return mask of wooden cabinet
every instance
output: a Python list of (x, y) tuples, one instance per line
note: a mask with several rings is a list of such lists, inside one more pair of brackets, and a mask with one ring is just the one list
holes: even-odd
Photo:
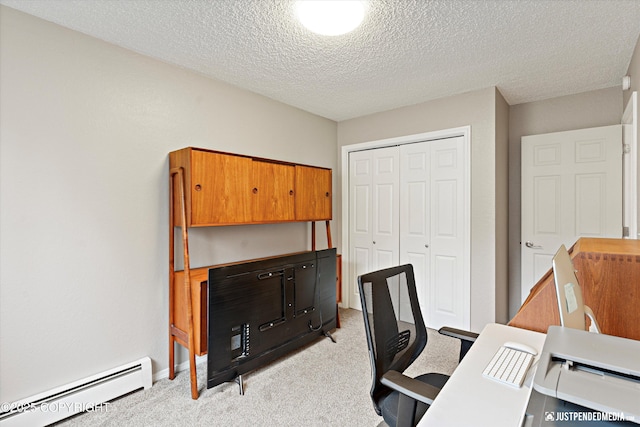
[[(186, 221), (188, 227), (297, 221), (307, 221), (330, 220), (332, 216), (332, 182), (331, 169), (308, 166), (272, 160), (219, 152), (194, 148), (187, 148), (170, 153), (170, 169), (182, 171), (184, 182)], [(173, 214), (176, 226), (181, 226), (181, 198), (173, 197)], [(172, 180), (173, 192), (176, 196), (180, 194), (179, 180)]]
[(332, 181), (331, 170), (298, 165), (296, 166), (295, 181), (296, 196), (295, 199), (295, 210), (297, 220), (328, 220), (332, 218)]
[[(169, 379), (175, 377), (174, 352), (175, 342), (188, 348), (189, 354), (192, 399), (198, 398), (195, 356), (207, 354), (207, 292), (208, 268), (189, 269), (188, 228), (194, 227), (324, 220), (326, 224), (328, 247), (332, 247), (329, 221), (332, 217), (332, 184), (331, 169), (308, 166), (273, 160), (188, 147), (169, 153), (170, 172), (169, 265)], [(184, 271), (175, 271), (175, 227), (181, 227), (184, 262)], [(315, 251), (315, 226), (311, 226), (312, 248)]]
[[(207, 291), (208, 273), (209, 267), (205, 267), (190, 270), (191, 295), (193, 319), (194, 345), (196, 355), (201, 356), (207, 354)], [(186, 332), (189, 328), (186, 310), (188, 305), (185, 292), (174, 292), (171, 316), (173, 320), (171, 327), (173, 328), (173, 333), (179, 343), (188, 348), (189, 341)], [(176, 271), (173, 282), (173, 290), (179, 290), (183, 288), (185, 282), (184, 271)]]
[(252, 198), (252, 222), (258, 223), (265, 222), (283, 222), (296, 220), (295, 211), (295, 166), (258, 160), (252, 161), (252, 186), (251, 190)]
[[(252, 162), (250, 158), (238, 156), (230, 156), (218, 153), (213, 153), (196, 150), (187, 150), (191, 155), (190, 161), (183, 165), (187, 168), (191, 167), (191, 176), (185, 175), (186, 180), (187, 212), (191, 212), (190, 226), (247, 222), (251, 221), (251, 193), (247, 190), (251, 185), (250, 177)], [(189, 206), (189, 195), (191, 195), (191, 205)]]

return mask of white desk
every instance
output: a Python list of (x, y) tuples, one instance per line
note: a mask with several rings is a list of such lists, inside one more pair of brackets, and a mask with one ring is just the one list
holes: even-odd
[[(513, 427), (520, 427), (523, 416), (530, 396), (533, 377), (546, 335), (541, 333), (497, 324), (489, 324), (483, 330), (467, 354), (418, 424), (419, 427), (431, 426), (436, 427), (456, 426), (465, 427), (494, 427), (498, 426)], [(522, 387), (518, 389), (481, 376), (483, 371), (494, 355), (497, 349), (509, 340), (529, 345), (538, 351)]]

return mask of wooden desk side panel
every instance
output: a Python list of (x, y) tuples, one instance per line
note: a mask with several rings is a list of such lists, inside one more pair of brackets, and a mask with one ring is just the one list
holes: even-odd
[(574, 259), (574, 266), (577, 271), (577, 276), (582, 288), (584, 301), (593, 311), (602, 332), (611, 335), (640, 340), (640, 256), (594, 253), (580, 253)]
[(559, 313), (557, 307), (556, 296), (553, 273), (550, 270), (534, 287), (516, 315), (511, 320), (507, 325), (540, 332), (545, 333), (550, 325), (560, 325)]
[[(595, 249), (599, 247), (590, 242), (598, 239), (586, 239), (588, 244), (576, 244), (571, 251), (574, 265), (583, 293), (584, 302), (593, 310), (602, 332), (607, 334), (640, 340), (640, 249), (636, 255), (630, 254), (640, 247), (640, 242), (630, 244), (626, 241), (620, 241), (624, 250), (615, 250), (612, 245), (616, 242), (610, 241), (600, 247), (615, 253), (585, 252), (577, 252), (581, 248)], [(518, 312), (508, 325), (546, 333), (549, 326), (560, 324), (553, 274), (550, 269), (541, 280), (536, 284)]]

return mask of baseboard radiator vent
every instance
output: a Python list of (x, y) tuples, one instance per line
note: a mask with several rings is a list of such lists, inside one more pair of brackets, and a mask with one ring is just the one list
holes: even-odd
[(151, 361), (149, 356), (104, 372), (30, 397), (13, 403), (3, 403), (0, 409), (0, 427), (27, 426), (46, 426), (81, 412), (90, 411), (108, 411), (109, 401), (131, 392), (142, 388), (147, 389), (152, 386), (152, 374)]

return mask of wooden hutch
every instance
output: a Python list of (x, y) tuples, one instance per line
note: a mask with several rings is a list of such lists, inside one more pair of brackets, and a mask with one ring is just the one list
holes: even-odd
[[(312, 250), (315, 250), (315, 221), (325, 221), (326, 225), (328, 247), (332, 247), (330, 224), (332, 217), (332, 173), (331, 169), (189, 147), (169, 153), (170, 172), (169, 221), (169, 379), (175, 378), (174, 350), (176, 342), (189, 350), (191, 389), (192, 399), (198, 399), (198, 393), (195, 356), (207, 354), (207, 284), (209, 267), (191, 269), (189, 259), (188, 230), (192, 227), (201, 227), (248, 224), (312, 221)], [(175, 271), (175, 243), (174, 231), (177, 226), (181, 228), (181, 240), (184, 259), (184, 271)]]

